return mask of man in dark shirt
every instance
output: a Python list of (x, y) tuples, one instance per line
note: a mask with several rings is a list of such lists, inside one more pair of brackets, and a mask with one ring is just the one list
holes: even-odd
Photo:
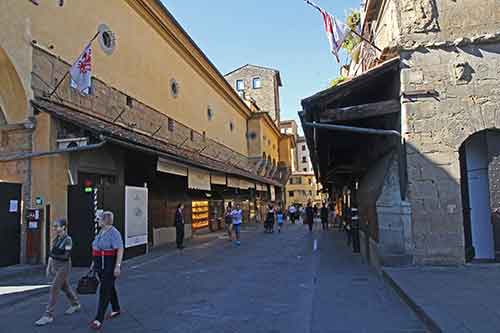
[(177, 249), (182, 249), (184, 248), (183, 244), (184, 236), (184, 216), (183, 214), (184, 206), (182, 203), (178, 205), (175, 216), (176, 236)]
[(325, 202), (324, 201), (320, 210), (320, 216), (323, 230), (328, 230), (328, 216), (329, 214), (328, 209), (326, 206)]
[(312, 206), (312, 203), (309, 201), (305, 210), (306, 219), (309, 226), (309, 231), (312, 232), (314, 221), (314, 210)]

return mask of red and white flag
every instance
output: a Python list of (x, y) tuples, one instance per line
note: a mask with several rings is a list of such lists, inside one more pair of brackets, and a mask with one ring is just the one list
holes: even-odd
[(343, 43), (350, 32), (350, 28), (342, 22), (338, 21), (331, 15), (326, 11), (321, 8), (309, 0), (305, 0), (306, 3), (312, 6), (318, 10), (322, 15), (324, 21), (325, 29), (330, 46), (330, 50), (335, 56), (338, 62), (340, 62), (339, 56), (338, 54)]
[(70, 69), (71, 83), (70, 82), (71, 87), (79, 91), (79, 93), (86, 96), (90, 94), (91, 88), (92, 50), (91, 46), (89, 43), (82, 53)]

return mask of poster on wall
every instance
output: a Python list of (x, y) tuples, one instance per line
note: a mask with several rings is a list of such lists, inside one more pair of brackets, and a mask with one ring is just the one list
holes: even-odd
[(141, 187), (134, 187), (126, 186), (125, 191), (125, 247), (127, 248), (145, 244), (147, 244), (148, 234), (148, 189)]

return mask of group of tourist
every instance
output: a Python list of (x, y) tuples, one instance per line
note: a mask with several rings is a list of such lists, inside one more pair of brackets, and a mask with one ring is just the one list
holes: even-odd
[[(123, 259), (124, 249), (123, 239), (119, 231), (113, 226), (114, 216), (112, 212), (106, 211), (97, 217), (100, 229), (92, 243), (92, 263), (89, 271), (96, 273), (100, 285), (99, 289), (96, 316), (90, 324), (91, 329), (99, 330), (102, 326), (108, 308), (111, 303), (111, 311), (106, 318), (111, 319), (116, 318), (121, 312), (117, 293), (115, 287), (115, 282), (121, 273), (121, 264)], [(49, 300), (44, 315), (34, 324), (41, 326), (52, 323), (54, 319), (54, 310), (60, 291), (64, 292), (69, 301), (70, 305), (65, 314), (70, 315), (82, 310), (79, 300), (69, 283), (69, 276), (71, 268), (71, 253), (73, 242), (67, 231), (67, 220), (61, 219), (55, 221), (53, 226), (56, 234), (49, 256), (46, 273), (48, 277), (52, 277), (52, 281), (49, 296)], [(292, 205), (285, 211), (280, 204), (276, 207), (269, 203), (264, 223), (265, 233), (274, 233), (276, 223), (278, 232), (280, 234), (287, 215), (291, 222), (295, 223), (300, 217), (301, 211)], [(224, 216), (228, 237), (237, 246), (241, 245), (240, 238), (241, 227), (243, 216), (243, 210), (238, 202), (234, 207), (230, 202), (226, 208)], [(328, 229), (329, 215), (332, 211), (324, 203), (320, 209), (309, 201), (304, 211), (304, 224), (309, 225), (309, 231), (313, 230), (315, 215), (321, 219), (324, 231)], [(185, 225), (183, 204), (178, 204), (175, 214), (176, 240), (178, 249), (183, 249), (184, 231)]]

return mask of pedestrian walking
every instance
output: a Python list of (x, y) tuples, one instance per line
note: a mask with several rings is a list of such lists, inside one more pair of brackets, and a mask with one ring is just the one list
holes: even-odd
[(91, 322), (90, 327), (95, 330), (99, 330), (102, 326), (108, 306), (111, 302), (112, 311), (106, 318), (111, 319), (118, 317), (121, 313), (121, 310), (115, 285), (116, 279), (121, 275), (121, 266), (124, 252), (123, 241), (121, 234), (113, 225), (114, 221), (114, 217), (113, 213), (109, 211), (104, 211), (99, 218), (100, 231), (96, 236), (92, 244), (93, 261), (91, 267), (98, 275), (100, 283), (99, 292), (97, 313), (93, 322)]
[(297, 218), (297, 210), (295, 206), (294, 205), (290, 205), (290, 207), (288, 209), (288, 214), (290, 218), (291, 223), (294, 224)]
[(243, 213), (239, 203), (236, 203), (236, 208), (232, 210), (231, 214), (232, 218), (232, 227), (234, 234), (235, 238), (234, 243), (239, 246), (241, 244), (240, 240), (240, 236), (242, 220)]
[(232, 204), (233, 203), (229, 202), (226, 208), (226, 210), (224, 216), (225, 224), (228, 236), (229, 241), (232, 241), (232, 218), (231, 214), (232, 210)]
[(280, 205), (276, 213), (276, 219), (278, 227), (278, 232), (281, 233), (281, 231), (284, 221), (284, 215), (285, 215), (283, 210), (281, 206), (282, 205)]
[(183, 210), (184, 212), (184, 206), (181, 202), (176, 209), (175, 218), (176, 236), (176, 240), (177, 248), (180, 249), (184, 249), (183, 240), (184, 242), (184, 224), (185, 226)]
[(322, 227), (323, 230), (328, 230), (328, 222), (329, 214), (328, 209), (325, 202), (324, 201), (320, 210), (320, 215)]
[(305, 220), (309, 227), (309, 231), (312, 232), (313, 228), (314, 220), (314, 210), (312, 206), (312, 203), (309, 201), (305, 210)]
[(45, 313), (39, 320), (34, 323), (38, 326), (42, 326), (53, 322), (54, 318), (54, 311), (60, 291), (64, 292), (71, 306), (66, 310), (65, 314), (70, 315), (80, 310), (81, 306), (76, 295), (69, 284), (69, 276), (71, 268), (71, 260), (72, 240), (67, 231), (67, 221), (63, 219), (55, 220), (53, 227), (57, 236), (54, 241), (50, 252), (46, 271), (47, 277), (53, 277), (49, 293), (49, 301), (47, 305)]
[(275, 210), (272, 204), (269, 204), (268, 207), (268, 211), (266, 217), (265, 228), (265, 232), (270, 233), (274, 232), (275, 214)]

